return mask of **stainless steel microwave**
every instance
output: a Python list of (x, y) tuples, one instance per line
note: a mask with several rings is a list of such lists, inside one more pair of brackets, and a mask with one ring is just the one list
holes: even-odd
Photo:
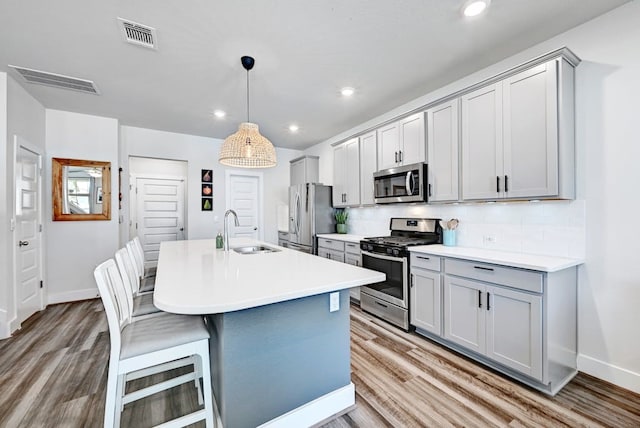
[(422, 202), (427, 202), (427, 163), (418, 163), (409, 165), (401, 166), (379, 171), (374, 173), (374, 202), (378, 204), (391, 203)]

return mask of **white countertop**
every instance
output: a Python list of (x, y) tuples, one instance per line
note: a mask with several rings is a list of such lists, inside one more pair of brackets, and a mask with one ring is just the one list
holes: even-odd
[(231, 247), (261, 244), (281, 250), (277, 252), (257, 254), (239, 254), (232, 250), (228, 252), (215, 248), (215, 239), (199, 240), (161, 242), (153, 302), (158, 308), (169, 312), (185, 314), (208, 314), (230, 312), (349, 288), (382, 281), (386, 278), (382, 273), (292, 250), (243, 238), (231, 239)]
[(464, 247), (452, 247), (441, 245), (410, 246), (410, 251), (440, 256), (464, 259), (532, 270), (547, 272), (553, 272), (576, 266), (584, 263), (584, 260), (540, 255), (519, 253)]
[(319, 238), (331, 239), (346, 242), (354, 243), (358, 243), (365, 238), (364, 236), (347, 234), (330, 233), (332, 234), (321, 234), (315, 235)]

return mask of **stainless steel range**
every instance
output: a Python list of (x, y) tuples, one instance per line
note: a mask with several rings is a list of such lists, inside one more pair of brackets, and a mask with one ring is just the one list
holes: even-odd
[(386, 281), (361, 287), (361, 308), (366, 311), (404, 329), (409, 331), (409, 254), (408, 247), (412, 246), (442, 243), (442, 230), (439, 224), (439, 219), (413, 218), (392, 218), (390, 222), (391, 236), (365, 238), (360, 243), (363, 267), (386, 273)]

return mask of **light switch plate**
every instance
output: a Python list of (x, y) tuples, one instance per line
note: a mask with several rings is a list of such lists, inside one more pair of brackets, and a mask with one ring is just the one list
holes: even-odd
[(338, 292), (332, 292), (334, 293), (330, 293), (330, 312), (334, 312), (339, 310), (340, 308), (340, 293)]

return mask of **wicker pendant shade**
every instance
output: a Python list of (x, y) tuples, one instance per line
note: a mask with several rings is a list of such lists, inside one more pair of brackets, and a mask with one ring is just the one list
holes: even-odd
[(276, 166), (276, 155), (274, 147), (270, 141), (259, 133), (259, 125), (249, 122), (249, 72), (253, 67), (255, 62), (252, 57), (244, 56), (241, 59), (242, 66), (247, 70), (247, 121), (240, 124), (237, 132), (226, 138), (221, 148), (219, 156), (219, 163), (229, 166), (244, 168), (266, 168)]
[(219, 162), (225, 165), (237, 167), (250, 168), (266, 168), (276, 166), (276, 155), (274, 147), (270, 141), (259, 133), (259, 128), (257, 124), (245, 122), (240, 124), (238, 131), (226, 138), (222, 146), (219, 156)]

